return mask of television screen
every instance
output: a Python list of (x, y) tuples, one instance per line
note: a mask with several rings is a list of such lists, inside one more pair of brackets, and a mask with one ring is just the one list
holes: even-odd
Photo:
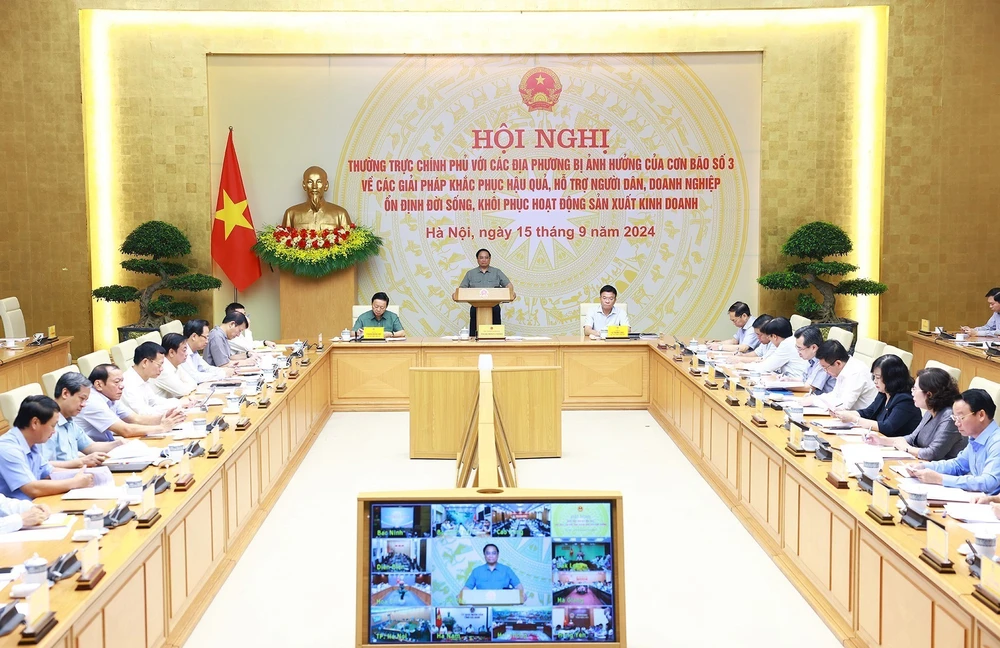
[(424, 503), (372, 503), (370, 511), (370, 557), (369, 642), (373, 644), (450, 643), (616, 642), (613, 516), (611, 501), (562, 502), (521, 502), (477, 500), (468, 502)]

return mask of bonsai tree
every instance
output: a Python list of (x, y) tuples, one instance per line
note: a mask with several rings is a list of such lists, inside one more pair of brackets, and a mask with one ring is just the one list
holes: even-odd
[(156, 281), (142, 290), (133, 286), (111, 285), (98, 288), (93, 291), (93, 296), (99, 300), (118, 303), (139, 302), (140, 318), (133, 326), (144, 327), (155, 327), (164, 323), (170, 318), (194, 317), (198, 310), (194, 304), (174, 300), (174, 296), (169, 294), (153, 295), (159, 291), (165, 289), (193, 292), (212, 290), (221, 287), (221, 281), (214, 277), (197, 273), (189, 273), (188, 267), (181, 263), (165, 260), (188, 255), (191, 251), (190, 242), (181, 230), (175, 226), (161, 221), (152, 220), (140, 225), (127, 236), (120, 249), (123, 254), (135, 257), (149, 257), (127, 259), (121, 262), (121, 267), (128, 271), (158, 277)]
[(789, 266), (783, 271), (769, 273), (758, 278), (758, 283), (766, 289), (775, 290), (790, 290), (803, 289), (813, 286), (823, 299), (818, 302), (810, 293), (800, 293), (795, 306), (796, 312), (805, 317), (822, 322), (844, 321), (836, 316), (836, 295), (880, 295), (888, 289), (885, 284), (868, 279), (844, 279), (835, 284), (821, 277), (840, 277), (859, 270), (858, 266), (843, 262), (823, 260), (829, 256), (844, 256), (852, 251), (853, 245), (846, 232), (838, 226), (826, 222), (818, 221), (803, 225), (793, 232), (781, 249), (782, 254), (804, 260)]

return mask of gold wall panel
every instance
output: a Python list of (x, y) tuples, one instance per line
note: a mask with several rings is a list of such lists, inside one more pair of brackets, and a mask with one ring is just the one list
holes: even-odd
[[(947, 326), (987, 320), (983, 293), (1000, 279), (986, 271), (994, 246), (987, 234), (997, 215), (995, 171), (1000, 165), (1000, 149), (993, 145), (1000, 120), (1000, 77), (994, 72), (1000, 57), (1000, 3), (977, 0), (900, 0), (889, 3), (883, 217), (879, 266), (890, 291), (878, 301), (881, 339), (905, 345), (903, 332), (923, 316)], [(320, 0), (144, 0), (7, 0), (0, 4), (0, 52), (6, 71), (0, 78), (0, 267), (0, 296), (18, 295), (31, 331), (55, 322), (61, 333), (75, 335), (74, 353), (90, 352), (92, 305), (88, 292), (99, 277), (88, 252), (87, 200), (81, 96), (80, 9), (320, 11), (330, 7)], [(211, 270), (208, 242), (212, 204), (207, 135), (206, 52), (326, 52), (322, 34), (282, 35), (280, 29), (252, 38), (227, 30), (130, 25), (112, 28), (109, 56), (123, 64), (114, 66), (113, 142), (119, 151), (114, 223), (106, 236), (112, 264), (121, 259), (115, 249), (134, 224), (153, 217), (176, 223), (192, 237), (196, 270)], [(730, 30), (657, 38), (664, 51), (764, 49), (761, 200), (761, 266), (764, 272), (782, 264), (776, 247), (803, 220), (822, 217), (846, 226), (864, 246), (866, 233), (852, 231), (852, 105), (856, 98), (856, 33), (845, 24), (757, 30), (751, 35)], [(880, 4), (847, 0), (702, 0), (609, 2), (609, 0), (547, 2), (547, 11), (839, 7)], [(593, 51), (620, 51), (635, 31), (610, 32), (593, 40)], [(105, 328), (135, 320), (135, 307), (100, 307)], [(793, 296), (762, 292), (761, 311), (788, 313)], [(343, 12), (395, 10), (395, 3), (353, 0), (337, 5)], [(434, 0), (407, 4), (407, 11), (440, 10), (439, 22), (448, 23), (454, 5)], [(517, 1), (472, 5), (480, 10), (533, 11), (537, 2)], [(375, 27), (389, 17), (375, 16), (370, 31), (359, 38), (380, 47)], [(462, 40), (461, 25), (445, 25), (450, 42)], [(210, 297), (196, 299), (207, 316)], [(114, 334), (102, 329), (98, 340)]]

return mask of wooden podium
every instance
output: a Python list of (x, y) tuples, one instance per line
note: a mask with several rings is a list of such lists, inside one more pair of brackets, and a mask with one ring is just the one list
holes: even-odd
[(304, 277), (285, 271), (279, 272), (280, 326), (280, 338), (288, 340), (301, 339), (315, 342), (317, 334), (322, 333), (327, 340), (339, 335), (343, 328), (351, 328), (353, 324), (352, 311), (357, 289), (357, 276), (356, 265), (318, 278)]
[[(454, 301), (467, 303), (476, 308), (477, 318), (477, 326), (494, 324), (492, 310), (497, 304), (510, 302), (514, 300), (512, 288), (509, 286), (505, 288), (458, 288), (453, 295)], [(472, 331), (473, 336), (477, 336), (478, 331)]]

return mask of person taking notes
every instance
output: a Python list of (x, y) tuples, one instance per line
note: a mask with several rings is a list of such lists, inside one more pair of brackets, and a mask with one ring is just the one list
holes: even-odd
[(820, 345), (824, 342), (821, 331), (817, 327), (809, 326), (801, 328), (795, 332), (796, 349), (800, 357), (808, 363), (808, 368), (806, 372), (805, 381), (814, 394), (823, 394), (831, 392), (836, 384), (836, 380), (820, 365), (816, 355)]
[(841, 343), (835, 340), (827, 340), (819, 347), (816, 356), (822, 368), (832, 377), (836, 379), (835, 388), (828, 393), (804, 398), (803, 405), (825, 407), (832, 411), (845, 409), (850, 410), (865, 408), (874, 401), (878, 393), (877, 389), (872, 379), (869, 367), (863, 362), (850, 356)]
[(66, 469), (100, 466), (106, 458), (106, 453), (125, 442), (121, 439), (105, 442), (94, 442), (74, 420), (83, 409), (90, 396), (92, 386), (89, 380), (77, 372), (67, 372), (58, 379), (55, 387), (56, 401), (60, 409), (54, 435), (42, 446), (42, 457), (54, 467)]
[(925, 411), (920, 422), (915, 430), (905, 437), (890, 438), (882, 435), (869, 435), (865, 441), (874, 445), (891, 446), (898, 450), (908, 453), (921, 460), (930, 461), (955, 458), (967, 444), (967, 438), (960, 434), (953, 419), (953, 404), (962, 397), (956, 383), (947, 372), (939, 368), (930, 368), (919, 371), (911, 392), (915, 406)]
[(994, 287), (989, 290), (986, 295), (987, 302), (991, 312), (991, 316), (984, 326), (976, 328), (964, 326), (960, 329), (965, 333), (981, 336), (994, 336), (1000, 333), (1000, 287)]
[(42, 457), (42, 446), (53, 436), (58, 419), (59, 407), (55, 401), (47, 396), (32, 395), (25, 398), (22, 402), (11, 429), (0, 437), (0, 495), (23, 500), (64, 493), (75, 488), (84, 488), (93, 485), (94, 475), (83, 471), (68, 479), (51, 480), (52, 466)]
[(770, 320), (761, 327), (761, 331), (766, 337), (769, 343), (774, 347), (774, 351), (752, 366), (763, 373), (776, 373), (795, 381), (800, 381), (804, 379), (808, 366), (807, 362), (800, 357), (795, 341), (792, 335), (792, 328), (788, 319), (780, 317)]
[(170, 431), (173, 426), (184, 421), (186, 417), (179, 409), (173, 409), (160, 415), (145, 415), (137, 414), (121, 403), (123, 375), (119, 368), (112, 364), (101, 364), (94, 368), (89, 377), (92, 386), (92, 392), (81, 412), (77, 417), (77, 421), (92, 440), (102, 442), (114, 440), (114, 435), (125, 437), (140, 437)]
[(911, 470), (912, 475), (921, 482), (959, 488), (969, 491), (978, 491), (992, 496), (1000, 493), (1000, 431), (994, 418), (996, 407), (988, 393), (981, 389), (971, 389), (961, 393), (961, 399), (954, 403), (952, 417), (960, 433), (969, 439), (967, 446), (953, 459), (923, 463)]
[(405, 337), (405, 331), (398, 316), (394, 313), (388, 310), (389, 298), (385, 292), (377, 292), (372, 297), (370, 310), (359, 315), (352, 330), (356, 331), (369, 327), (378, 327), (383, 328), (385, 337)]
[(887, 354), (876, 359), (872, 366), (872, 378), (878, 392), (874, 401), (868, 406), (857, 411), (846, 409), (839, 409), (833, 414), (839, 419), (865, 429), (878, 432), (887, 437), (902, 437), (911, 433), (921, 421), (921, 413), (914, 403), (911, 392), (913, 383), (906, 365), (898, 356)]
[(733, 351), (744, 353), (756, 349), (760, 342), (753, 328), (754, 323), (749, 306), (745, 302), (738, 301), (729, 306), (728, 315), (730, 320), (737, 330), (732, 338), (708, 344), (711, 350)]

